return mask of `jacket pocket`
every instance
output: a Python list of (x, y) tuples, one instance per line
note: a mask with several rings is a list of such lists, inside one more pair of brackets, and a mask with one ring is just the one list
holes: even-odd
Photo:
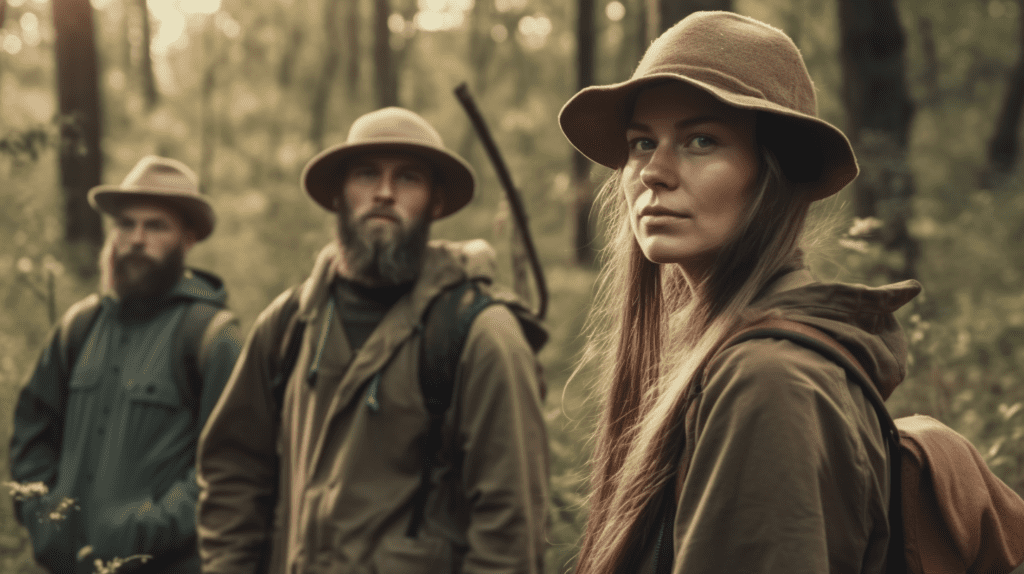
[(426, 537), (413, 539), (402, 536), (384, 539), (378, 548), (374, 558), (372, 570), (374, 574), (448, 574), (452, 572), (452, 544), (444, 539)]
[(133, 405), (161, 407), (177, 410), (184, 407), (180, 393), (173, 383), (150, 380), (135, 381), (129, 392)]

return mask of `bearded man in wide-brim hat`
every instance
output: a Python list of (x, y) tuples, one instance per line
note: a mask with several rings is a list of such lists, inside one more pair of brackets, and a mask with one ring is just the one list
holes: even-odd
[[(234, 373), (200, 441), (198, 467), (200, 478), (199, 537), (204, 573), (274, 572), (469, 572), (542, 573), (548, 476), (546, 432), (542, 412), (543, 389), (533, 349), (545, 335), (520, 302), (493, 287), (493, 250), (479, 239), (464, 244), (427, 240), (431, 223), (461, 210), (474, 196), (474, 175), (467, 162), (444, 147), (440, 134), (425, 119), (406, 109), (391, 107), (368, 113), (353, 122), (346, 141), (312, 158), (301, 176), (301, 186), (318, 205), (336, 214), (337, 236), (321, 252), (308, 279), (279, 296), (258, 318)], [(418, 359), (448, 339), (426, 314), (431, 303), (467, 282), (499, 304), (487, 306), (470, 322), (463, 347), (449, 358), (458, 364), (444, 418), (434, 418), (426, 399), (425, 383)]]
[[(29, 531), (37, 561), (54, 574), (95, 572), (98, 564), (131, 557), (132, 572), (196, 574), (200, 571), (195, 532), (195, 510), (198, 494), (194, 465), (198, 434), (223, 389), (241, 347), (236, 319), (225, 307), (227, 295), (222, 281), (212, 273), (185, 268), (185, 259), (192, 247), (212, 234), (216, 219), (210, 202), (200, 194), (194, 172), (179, 161), (149, 155), (138, 162), (119, 185), (100, 185), (89, 191), (90, 204), (113, 221), (100, 260), (102, 289), (72, 306), (57, 325), (17, 403), (10, 453), (12, 478), (21, 483), (43, 482), (49, 491), (44, 496), (19, 501), (16, 514)], [(73, 498), (73, 506), (60, 503)]]

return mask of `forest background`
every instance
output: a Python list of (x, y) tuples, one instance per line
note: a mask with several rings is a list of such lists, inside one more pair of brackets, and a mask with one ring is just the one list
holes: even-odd
[[(608, 174), (575, 154), (556, 126), (557, 111), (581, 85), (626, 80), (652, 37), (694, 8), (722, 8), (753, 16), (785, 30), (801, 49), (817, 88), (820, 116), (846, 130), (857, 150), (863, 173), (855, 184), (817, 207), (813, 268), (821, 279), (875, 284), (916, 276), (926, 291), (899, 314), (913, 347), (910, 374), (888, 403), (895, 415), (929, 413), (966, 435), (1005, 482), (1024, 495), (1024, 196), (1015, 157), (1024, 92), (1023, 0), (202, 0), (0, 0), (0, 389), (0, 467), (5, 467), (13, 404), (56, 319), (69, 305), (96, 288), (95, 254), (103, 234), (100, 220), (83, 201), (90, 185), (117, 182), (147, 152), (179, 158), (195, 168), (220, 217), (216, 233), (194, 251), (190, 263), (223, 276), (244, 331), (274, 296), (306, 276), (317, 250), (332, 238), (333, 219), (300, 192), (297, 174), (318, 149), (343, 140), (351, 120), (382, 105), (399, 104), (423, 114), (476, 169), (480, 189), (468, 208), (434, 226), (434, 236), (456, 240), (483, 237), (497, 247), (504, 283), (515, 283), (512, 221), (496, 176), (451, 90), (466, 81), (487, 120), (523, 195), (550, 292), (550, 342), (540, 355), (549, 388), (546, 405), (553, 470), (548, 572), (569, 570), (585, 516), (589, 439), (598, 410), (586, 367), (566, 386), (579, 357), (604, 231), (589, 214), (591, 194)], [(12, 517), (10, 499), (0, 496), (0, 573), (37, 573), (25, 533)]]

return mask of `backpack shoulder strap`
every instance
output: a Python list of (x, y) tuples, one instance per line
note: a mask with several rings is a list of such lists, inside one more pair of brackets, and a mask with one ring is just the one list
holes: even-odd
[(176, 343), (184, 360), (182, 365), (189, 390), (189, 399), (198, 405), (201, 397), (205, 364), (209, 354), (205, 347), (213, 338), (217, 331), (233, 318), (233, 314), (221, 306), (205, 301), (194, 301), (188, 305), (177, 328)]
[(283, 400), (288, 380), (296, 365), (302, 342), (306, 323), (298, 318), (299, 297), (301, 285), (295, 285), (280, 296), (281, 304), (281, 309), (274, 327), (274, 340), (278, 342), (276, 360), (271, 380), (271, 391), (277, 406), (278, 414), (283, 406)]
[(421, 320), (422, 331), (418, 378), (425, 405), (429, 414), (429, 425), (424, 445), (424, 463), (421, 473), (421, 480), (413, 500), (413, 514), (406, 532), (406, 537), (415, 538), (422, 523), (434, 462), (442, 444), (442, 429), (445, 414), (451, 403), (454, 391), (456, 370), (472, 324), (481, 312), (496, 301), (481, 290), (474, 280), (467, 280), (444, 291), (431, 302)]
[(61, 320), (59, 338), (60, 355), (63, 371), (69, 376), (75, 365), (79, 353), (99, 314), (101, 299), (98, 293), (94, 293), (75, 303), (66, 311)]

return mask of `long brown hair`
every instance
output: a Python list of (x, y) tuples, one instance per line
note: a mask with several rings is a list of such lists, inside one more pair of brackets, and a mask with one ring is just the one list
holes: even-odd
[(809, 205), (786, 180), (772, 151), (759, 143), (760, 176), (743, 220), (729, 242), (721, 249), (705, 282), (691, 290), (678, 266), (653, 264), (644, 256), (629, 226), (620, 170), (614, 172), (599, 194), (599, 217), (614, 229), (604, 253), (604, 265), (588, 330), (590, 338), (582, 363), (597, 362), (605, 376), (597, 382), (605, 397), (593, 459), (590, 512), (577, 567), (577, 574), (606, 574), (637, 566), (656, 517), (656, 502), (667, 480), (672, 476), (682, 445), (681, 421), (684, 413), (686, 392), (710, 354), (739, 322), (751, 319), (745, 315), (751, 302), (781, 270), (801, 266), (800, 240)]

